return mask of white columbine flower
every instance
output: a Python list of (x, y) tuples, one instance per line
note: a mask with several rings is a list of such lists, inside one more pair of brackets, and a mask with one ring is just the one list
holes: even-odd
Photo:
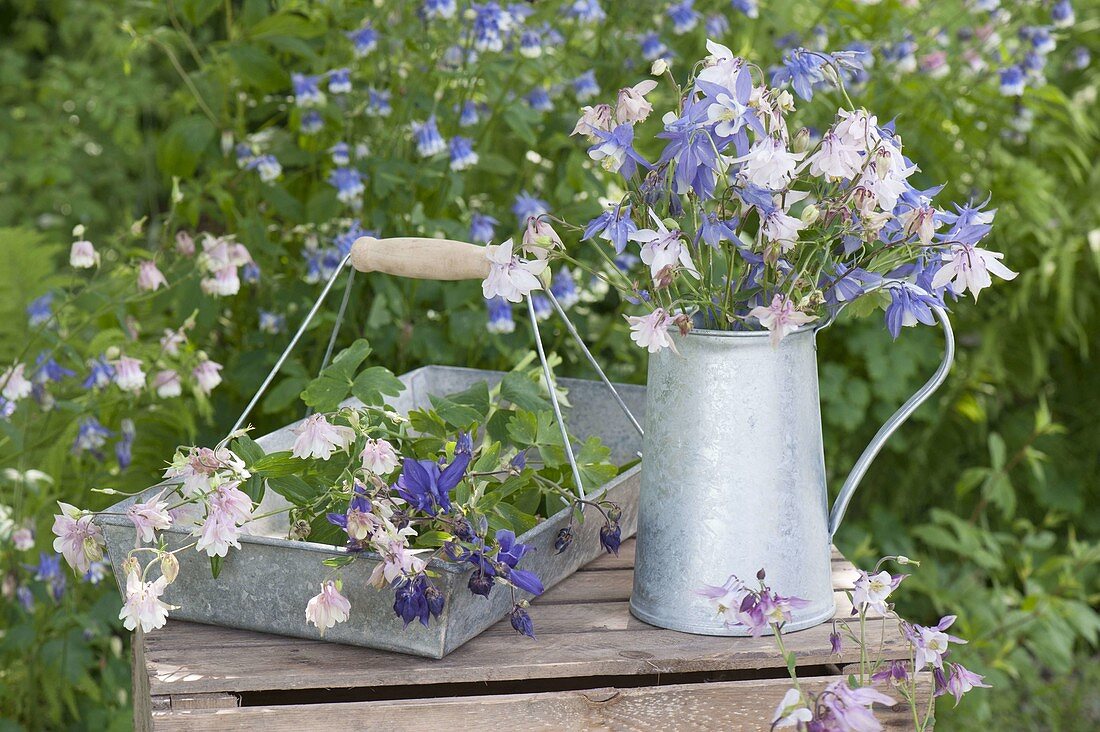
[(137, 571), (132, 571), (127, 575), (126, 600), (118, 616), (128, 630), (134, 630), (140, 625), (142, 631), (146, 633), (164, 626), (168, 616), (168, 611), (174, 608), (159, 599), (167, 586), (168, 580), (163, 576), (152, 582), (144, 582)]
[(729, 95), (723, 93), (717, 95), (715, 102), (709, 106), (707, 110), (708, 122), (715, 123), (714, 132), (721, 137), (728, 137), (732, 136), (745, 126), (744, 115), (748, 108)]
[(159, 398), (166, 399), (180, 396), (182, 392), (182, 386), (179, 374), (175, 370), (167, 369), (158, 372), (153, 379), (152, 386)]
[(87, 572), (92, 562), (97, 561), (103, 557), (103, 547), (106, 543), (101, 530), (93, 521), (92, 515), (86, 514), (70, 504), (57, 502), (62, 512), (56, 516), (52, 529), (57, 538), (53, 544), (54, 550), (61, 553), (69, 565), (82, 574)]
[(662, 308), (658, 308), (644, 316), (625, 316), (630, 326), (631, 333), (630, 337), (638, 346), (645, 348), (651, 353), (655, 353), (665, 348), (669, 348), (674, 352), (678, 352), (668, 329), (670, 322), (670, 315)]
[(652, 104), (645, 99), (645, 95), (654, 90), (658, 84), (655, 80), (645, 80), (633, 86), (620, 89), (618, 93), (616, 112), (616, 118), (619, 123), (626, 123), (633, 124), (644, 121), (652, 111)]
[(485, 252), (490, 264), (490, 272), (483, 282), (483, 293), (485, 298), (501, 297), (512, 303), (518, 303), (531, 292), (543, 288), (539, 276), (545, 269), (548, 263), (544, 260), (526, 261), (513, 254), (513, 243), (510, 239), (500, 245), (485, 245)]
[(750, 311), (749, 315), (758, 319), (762, 326), (771, 332), (773, 346), (777, 346), (785, 336), (799, 327), (816, 319), (816, 316), (810, 316), (795, 309), (794, 304), (790, 299), (779, 294), (775, 294), (770, 306), (757, 306)]
[(582, 106), (582, 115), (579, 119), (571, 135), (584, 134), (592, 144), (598, 142), (599, 138), (595, 135), (595, 131), (611, 132), (613, 128), (612, 110), (609, 104), (601, 104), (594, 106)]
[(794, 153), (788, 150), (784, 141), (776, 137), (769, 137), (758, 140), (745, 155), (732, 160), (743, 164), (739, 172), (739, 177), (752, 184), (771, 190), (780, 190), (786, 187), (795, 175), (798, 163), (806, 153)]
[(141, 367), (143, 363), (138, 359), (121, 356), (115, 364), (115, 382), (120, 390), (135, 393), (140, 392), (145, 386), (145, 374)]
[(797, 689), (791, 688), (787, 692), (777, 707), (772, 724), (772, 729), (777, 729), (791, 727), (798, 727), (805, 722), (813, 721), (813, 714), (803, 701), (802, 696)]
[(383, 439), (367, 439), (361, 455), (363, 468), (379, 476), (389, 475), (397, 466), (399, 461), (392, 444)]
[(731, 91), (735, 89), (744, 61), (735, 56), (729, 48), (721, 44), (709, 40), (705, 43), (709, 53), (705, 60), (707, 67), (701, 71), (698, 76), (699, 80), (719, 85)]
[(799, 231), (809, 225), (800, 218), (791, 216), (785, 211), (777, 206), (771, 211), (764, 215), (761, 231), (764, 237), (781, 245), (781, 250), (785, 253), (791, 249), (797, 241)]
[(850, 111), (841, 109), (837, 111), (839, 120), (834, 127), (833, 131), (836, 135), (841, 145), (865, 152), (871, 152), (881, 139), (877, 129), (877, 117), (869, 114), (863, 109)]
[(75, 268), (82, 269), (90, 268), (99, 264), (100, 258), (98, 253), (90, 241), (82, 240), (72, 243), (70, 254), (70, 265)]
[(859, 148), (847, 145), (841, 139), (834, 131), (830, 131), (823, 137), (821, 145), (818, 151), (808, 159), (809, 172), (814, 176), (823, 177), (831, 180), (840, 179), (852, 179), (859, 172), (862, 162)]
[(944, 265), (937, 271), (931, 284), (932, 289), (936, 289), (951, 283), (956, 291), (960, 294), (969, 290), (977, 301), (978, 293), (992, 284), (991, 273), (1005, 280), (1012, 280), (1019, 274), (1009, 269), (1000, 261), (1004, 254), (982, 249), (969, 244), (955, 244), (948, 252), (943, 254)]
[(137, 283), (139, 290), (148, 291), (154, 291), (163, 286), (167, 287), (168, 283), (164, 275), (157, 267), (153, 260), (144, 260), (139, 265)]
[(656, 279), (658, 275), (665, 267), (680, 264), (693, 276), (698, 279), (699, 275), (691, 259), (689, 250), (679, 230), (670, 230), (650, 211), (655, 223), (656, 229), (640, 229), (630, 234), (629, 239), (642, 243), (641, 252), (641, 260), (651, 268), (651, 276)]
[(887, 613), (886, 600), (890, 594), (900, 583), (900, 577), (896, 579), (886, 571), (881, 571), (874, 575), (869, 575), (866, 571), (860, 570), (860, 575), (854, 583), (853, 604), (857, 609), (864, 609), (882, 614)]
[(7, 369), (0, 377), (0, 384), (4, 385), (0, 393), (4, 399), (14, 402), (30, 395), (33, 387), (33, 383), (24, 376), (25, 364), (17, 363)]
[(326, 629), (333, 627), (336, 623), (346, 621), (349, 616), (351, 606), (349, 601), (340, 593), (333, 581), (327, 581), (322, 584), (321, 592), (309, 600), (305, 612), (306, 621), (315, 625), (323, 636)]
[(294, 443), (292, 450), (292, 456), (303, 459), (316, 458), (323, 460), (328, 460), (334, 451), (345, 450), (355, 440), (355, 432), (351, 427), (334, 425), (328, 422), (323, 414), (314, 414), (302, 422), (293, 432), (298, 436)]
[(206, 396), (223, 381), (219, 373), (223, 367), (219, 364), (208, 359), (204, 359), (193, 369), (192, 374), (201, 392)]
[(522, 241), (522, 248), (524, 252), (532, 255), (541, 260), (546, 259), (550, 251), (555, 248), (559, 249), (563, 248), (563, 243), (558, 234), (549, 223), (533, 216), (528, 218), (527, 224)]
[(167, 510), (168, 501), (162, 500), (165, 491), (161, 492), (145, 502), (132, 504), (126, 511), (126, 515), (134, 524), (139, 542), (152, 542), (155, 537), (155, 531), (169, 528), (172, 522), (171, 518)]

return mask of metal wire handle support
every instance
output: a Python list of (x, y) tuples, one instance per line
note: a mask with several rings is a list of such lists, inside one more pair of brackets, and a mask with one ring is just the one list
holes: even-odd
[[(341, 273), (348, 264), (350, 255), (345, 256), (327, 282), (296, 332), (256, 392), (230, 430), (230, 434), (236, 432), (243, 424), (271, 383), (317, 313)], [(349, 297), (351, 283), (350, 278), (344, 297), (344, 302), (329, 345), (329, 350), (325, 357), (326, 363), (336, 337), (335, 329), (338, 329)]]
[(618, 405), (639, 435), (644, 438), (644, 432), (639, 422), (619, 394), (587, 346), (572, 322), (569, 318), (553, 293), (547, 288), (546, 293), (552, 305), (565, 324), (568, 331), (574, 339), (591, 365), (597, 373), (603, 383), (607, 388)]
[(562, 436), (564, 449), (574, 477), (579, 497), (583, 499), (586, 496), (580, 474), (561, 412), (555, 389), (553, 374), (546, 358), (534, 306), (533, 299), (530, 295), (526, 296), (528, 313), (538, 354), (542, 367), (544, 378), (551, 402), (554, 414)]

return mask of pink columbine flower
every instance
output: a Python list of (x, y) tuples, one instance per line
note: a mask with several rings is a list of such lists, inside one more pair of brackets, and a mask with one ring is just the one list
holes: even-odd
[(645, 348), (651, 353), (655, 353), (665, 348), (670, 348), (673, 352), (678, 353), (668, 328), (671, 321), (670, 315), (662, 308), (658, 308), (644, 316), (625, 316), (630, 326), (631, 331), (630, 338), (639, 346)]
[(205, 295), (224, 297), (236, 295), (240, 289), (240, 281), (236, 267), (228, 266), (214, 272), (214, 276), (205, 278), (200, 281), (200, 286)]
[(192, 375), (196, 382), (200, 391), (206, 396), (223, 381), (219, 373), (223, 367), (219, 364), (208, 359), (204, 359), (192, 370)]
[(190, 497), (199, 497), (211, 489), (211, 477), (225, 465), (210, 448), (192, 448), (188, 453), (177, 452), (171, 465), (165, 470), (164, 479), (180, 478), (181, 487), (184, 494)]
[(522, 248), (524, 252), (532, 255), (541, 260), (545, 260), (551, 250), (563, 248), (562, 240), (550, 224), (533, 216), (528, 218), (527, 224), (522, 241)]
[(323, 636), (326, 629), (333, 627), (336, 623), (346, 621), (349, 616), (351, 606), (349, 601), (339, 591), (333, 581), (327, 581), (322, 584), (320, 593), (309, 600), (305, 610), (306, 621), (315, 625)]
[(177, 397), (181, 395), (182, 391), (181, 379), (178, 373), (174, 370), (169, 369), (157, 372), (152, 381), (152, 388), (155, 389), (157, 396), (163, 399)]
[(70, 252), (70, 265), (75, 268), (80, 269), (90, 268), (99, 264), (100, 256), (90, 241), (80, 240), (72, 244)]
[(376, 475), (383, 476), (391, 474), (399, 462), (398, 457), (392, 445), (384, 439), (367, 439), (361, 455), (363, 468)]
[(121, 356), (115, 364), (115, 384), (123, 391), (135, 393), (140, 392), (145, 386), (146, 375), (141, 368), (142, 364), (141, 360), (124, 356)]
[(624, 123), (633, 124), (644, 121), (653, 110), (652, 104), (645, 99), (645, 95), (654, 90), (658, 83), (654, 80), (645, 80), (633, 86), (620, 89), (617, 96), (616, 119), (620, 124)]
[(140, 262), (137, 279), (137, 284), (139, 289), (145, 291), (155, 291), (162, 286), (168, 287), (168, 283), (164, 275), (157, 267), (153, 259)]
[(103, 548), (106, 544), (101, 530), (93, 521), (93, 516), (85, 513), (70, 504), (58, 502), (62, 513), (55, 516), (52, 532), (57, 536), (53, 544), (54, 550), (61, 553), (68, 564), (82, 574), (87, 572), (92, 563), (101, 559), (103, 555)]
[(13, 544), (16, 550), (25, 551), (33, 548), (35, 540), (33, 529), (24, 527), (15, 530), (11, 536)]
[(775, 294), (770, 306), (758, 306), (749, 311), (750, 316), (757, 318), (761, 325), (771, 332), (773, 345), (777, 346), (785, 336), (799, 327), (816, 319), (816, 316), (811, 316), (796, 310), (791, 300), (779, 294)]
[(859, 575), (854, 584), (853, 601), (854, 609), (884, 614), (887, 612), (886, 600), (893, 590), (898, 588), (905, 575), (892, 576), (889, 572), (881, 571), (874, 575), (869, 575), (865, 570), (860, 570)]
[(181, 230), (176, 233), (175, 237), (176, 251), (183, 256), (193, 256), (196, 250), (194, 240), (189, 232)]
[(489, 299), (499, 296), (512, 303), (519, 303), (532, 291), (542, 289), (542, 283), (538, 277), (547, 267), (546, 260), (525, 261), (513, 254), (513, 241), (510, 239), (499, 245), (485, 245), (485, 252), (490, 264), (490, 272), (482, 284), (484, 298)]
[(240, 549), (239, 538), (241, 531), (241, 526), (251, 520), (252, 503), (250, 498), (238, 489), (239, 482), (229, 482), (217, 487), (210, 498), (206, 517), (201, 526), (196, 529), (197, 541), (195, 550), (206, 552), (208, 556), (226, 556), (230, 547)]
[(187, 342), (187, 338), (183, 331), (182, 327), (180, 330), (165, 329), (164, 334), (160, 339), (159, 343), (164, 354), (174, 357), (179, 356), (179, 347)]
[(819, 704), (825, 709), (830, 721), (834, 724), (827, 729), (859, 730), (869, 732), (882, 729), (872, 710), (874, 704), (893, 706), (897, 701), (869, 686), (852, 688), (846, 679), (841, 679), (827, 686), (818, 698)]
[(293, 445), (292, 455), (301, 459), (312, 458), (329, 459), (333, 452), (346, 449), (355, 440), (355, 432), (351, 427), (333, 425), (328, 422), (323, 414), (314, 414), (302, 422), (293, 432), (298, 436)]
[(414, 551), (409, 549), (404, 536), (381, 536), (372, 541), (372, 547), (382, 556), (383, 562), (376, 564), (368, 581), (369, 585), (380, 588), (390, 585), (399, 577), (417, 574), (423, 571), (426, 567), (426, 563), (416, 555)]
[(168, 584), (168, 580), (163, 576), (152, 582), (144, 582), (137, 571), (132, 571), (127, 575), (126, 600), (118, 616), (128, 630), (134, 630), (140, 625), (142, 631), (146, 633), (164, 626), (168, 616), (168, 612), (172, 607), (159, 599)]
[(0, 392), (4, 399), (14, 402), (30, 395), (33, 387), (33, 383), (24, 376), (25, 364), (17, 363), (0, 374), (0, 382), (3, 386)]
[(946, 691), (952, 694), (955, 698), (957, 706), (963, 695), (974, 688), (991, 688), (989, 684), (984, 683), (984, 677), (970, 671), (958, 663), (950, 664), (950, 672), (946, 686)]
[(945, 263), (936, 273), (931, 284), (932, 289), (936, 289), (949, 284), (960, 294), (969, 290), (977, 301), (978, 293), (992, 284), (991, 272), (1004, 280), (1013, 280), (1018, 273), (1011, 271), (1000, 260), (1005, 256), (1001, 253), (982, 249), (969, 244), (958, 244), (942, 255)]
[(582, 106), (582, 115), (578, 121), (571, 135), (584, 134), (590, 142), (595, 143), (599, 141), (596, 131), (609, 133), (613, 130), (612, 110), (609, 104), (599, 104), (594, 107), (590, 106)]
[(777, 707), (773, 718), (772, 729), (778, 729), (792, 727), (799, 727), (803, 723), (812, 722), (813, 716), (811, 711), (806, 705), (801, 694), (797, 689), (791, 688), (787, 692)]
[(749, 591), (742, 581), (734, 575), (730, 575), (726, 582), (721, 586), (709, 585), (704, 585), (699, 589), (695, 591), (697, 595), (708, 599), (715, 608), (718, 615), (724, 615), (729, 612), (738, 610)]
[(126, 511), (127, 516), (135, 526), (138, 542), (152, 542), (155, 537), (155, 531), (166, 529), (171, 525), (172, 521), (167, 511), (168, 501), (162, 500), (165, 491), (162, 491), (145, 502), (132, 504)]

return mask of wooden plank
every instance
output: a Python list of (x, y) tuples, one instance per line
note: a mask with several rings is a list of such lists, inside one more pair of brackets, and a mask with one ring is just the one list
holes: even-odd
[(143, 632), (139, 629), (131, 635), (132, 683), (133, 706), (133, 725), (135, 732), (150, 732), (152, 728), (150, 682), (150, 672), (145, 663), (145, 641)]
[[(154, 719), (158, 732), (227, 732), (262, 729), (266, 732), (296, 732), (302, 729), (324, 729), (328, 732), (371, 729), (416, 732), (426, 729), (475, 729), (487, 732), (523, 730), (715, 730), (751, 732), (768, 730), (777, 705), (792, 684), (787, 678), (626, 688), (606, 688), (572, 691), (412, 700), (253, 707), (230, 710), (157, 713)], [(889, 709), (879, 708), (876, 715), (887, 729), (911, 729), (907, 708), (902, 704)], [(841, 676), (801, 680), (804, 690), (817, 693)], [(918, 699), (927, 700), (932, 681), (923, 674), (918, 686)]]

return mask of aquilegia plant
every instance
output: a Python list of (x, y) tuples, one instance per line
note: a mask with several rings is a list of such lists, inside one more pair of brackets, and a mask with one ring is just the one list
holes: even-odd
[[(514, 301), (538, 288), (548, 260), (560, 259), (588, 270), (648, 312), (629, 318), (633, 341), (653, 352), (674, 346), (668, 328), (767, 329), (776, 343), (795, 328), (822, 320), (845, 304), (873, 291), (886, 290), (886, 324), (895, 338), (903, 326), (934, 323), (932, 308), (969, 292), (975, 297), (991, 283), (991, 274), (1010, 280), (1016, 275), (1001, 262), (1002, 254), (980, 248), (996, 212), (970, 202), (944, 211), (932, 202), (940, 187), (919, 190), (909, 183), (918, 166), (906, 157), (898, 130), (851, 103), (844, 89), (844, 77), (861, 70), (858, 53), (793, 50), (767, 84), (761, 71), (720, 44), (708, 42), (709, 56), (696, 66), (685, 87), (678, 86), (662, 59), (654, 63), (654, 73), (667, 74), (675, 91), (675, 107), (664, 115), (656, 132), (646, 123), (654, 108), (647, 98), (658, 86), (653, 79), (619, 90), (616, 103), (585, 107), (573, 133), (588, 137), (590, 157), (621, 178), (605, 211), (581, 228), (544, 214), (530, 218), (523, 240), (524, 257), (514, 252), (511, 240), (489, 248), (492, 272), (484, 284), (484, 295)], [(845, 104), (820, 136), (789, 124), (796, 105), (788, 86), (802, 99), (810, 99), (823, 82), (833, 82)], [(594, 244), (609, 266), (598, 271), (570, 254), (548, 222), (552, 218)]]
[[(908, 575), (893, 575), (881, 568), (888, 562), (913, 566), (920, 564), (901, 555), (882, 558), (871, 573), (860, 569), (852, 590), (847, 592), (852, 605), (851, 620), (836, 620), (830, 637), (832, 653), (842, 656), (845, 643), (852, 643), (858, 651), (858, 670), (814, 693), (800, 684), (796, 671), (797, 657), (783, 645), (783, 627), (791, 618), (791, 610), (805, 603), (799, 598), (778, 596), (767, 584), (764, 569), (757, 574), (755, 587), (731, 575), (722, 586), (703, 586), (697, 592), (708, 599), (727, 624), (746, 628), (755, 636), (771, 630), (795, 686), (781, 700), (773, 718), (772, 729), (795, 728), (809, 732), (873, 732), (884, 729), (874, 713), (875, 705), (894, 706), (902, 702), (909, 708), (914, 730), (928, 730), (934, 722), (935, 699), (950, 693), (957, 703), (972, 688), (988, 687), (981, 676), (966, 669), (962, 664), (947, 661), (951, 645), (967, 642), (946, 632), (957, 618), (945, 615), (935, 626), (926, 627), (909, 623), (892, 615), (893, 605), (886, 600)], [(908, 660), (888, 660), (881, 658), (887, 623), (896, 623), (908, 649)], [(918, 696), (919, 674), (931, 670), (933, 690), (926, 702)], [(900, 696), (900, 700), (888, 695), (884, 690)]]
[[(240, 538), (272, 514), (288, 513), (289, 538), (343, 545), (347, 552), (325, 560), (328, 570), (303, 612), (320, 633), (349, 618), (352, 606), (342, 592), (341, 570), (365, 555), (375, 563), (368, 584), (393, 593), (393, 611), (407, 626), (415, 620), (427, 626), (444, 611), (445, 598), (433, 581), (433, 559), (444, 558), (470, 565), (468, 590), (485, 598), (499, 585), (511, 593), (510, 623), (516, 631), (534, 637), (534, 627), (525, 597), (543, 593), (543, 581), (524, 565), (524, 557), (536, 549), (516, 540), (542, 518), (570, 508), (570, 522), (555, 537), (553, 549), (563, 553), (572, 545), (574, 521), (583, 520), (585, 507), (596, 509), (602, 522), (598, 540), (608, 552), (619, 552), (621, 510), (610, 501), (579, 498), (549, 403), (539, 393), (535, 373), (511, 372), (492, 390), (483, 382), (457, 395), (432, 397), (433, 407), (400, 415), (385, 405), (385, 395), (396, 396), (405, 387), (390, 371), (376, 366), (358, 369), (371, 350), (362, 339), (340, 353), (302, 395), (308, 405), (319, 410), (295, 426), (292, 449), (268, 454), (241, 429), (213, 448), (180, 448), (165, 474), (165, 487), (124, 509), (135, 530), (135, 547), (124, 560), (125, 602), (119, 616), (127, 628), (149, 631), (164, 625), (172, 607), (160, 598), (180, 572), (179, 553), (191, 550), (208, 554), (215, 577), (230, 549), (241, 549)], [(93, 514), (63, 503), (54, 524), (55, 548), (81, 573), (102, 554), (106, 539)], [(618, 472), (607, 460), (610, 450), (590, 437), (576, 455), (581, 474), (598, 486)], [(268, 488), (288, 499), (272, 511), (256, 513)], [(349, 392), (362, 401), (361, 406), (339, 406)], [(171, 546), (165, 531), (175, 533)]]

